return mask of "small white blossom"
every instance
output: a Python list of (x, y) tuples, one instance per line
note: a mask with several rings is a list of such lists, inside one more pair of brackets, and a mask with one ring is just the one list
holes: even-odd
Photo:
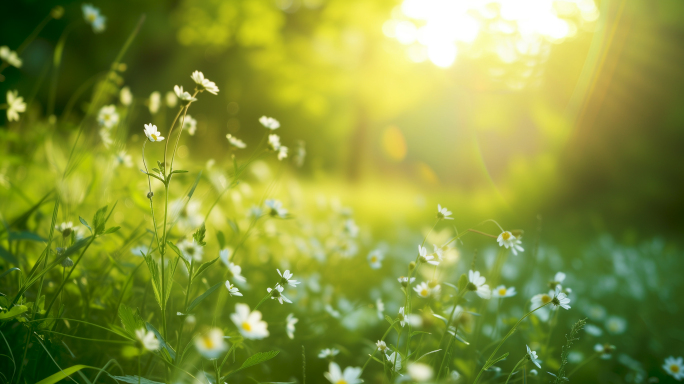
[(143, 328), (141, 328), (137, 330), (136, 329), (135, 334), (137, 339), (141, 344), (144, 349), (150, 351), (157, 351), (160, 347), (160, 343), (153, 332), (147, 331)]
[(164, 136), (163, 138), (155, 125), (151, 124), (145, 124), (144, 127), (145, 125), (144, 131), (148, 139), (152, 142), (159, 142), (164, 140)]
[(99, 111), (97, 119), (100, 126), (107, 128), (111, 128), (118, 124), (119, 120), (119, 116), (116, 110), (115, 105), (110, 105), (106, 106), (103, 106)]
[(426, 364), (414, 362), (409, 364), (407, 368), (408, 373), (410, 377), (414, 380), (418, 382), (423, 382), (428, 381), (432, 379), (434, 373), (432, 367)]
[(530, 360), (534, 364), (539, 368), (541, 368), (541, 360), (539, 360), (537, 355), (536, 352), (531, 350), (529, 346), (526, 346), (527, 350), (527, 355)]
[(230, 134), (227, 134), (226, 137), (231, 145), (237, 148), (239, 148), (241, 149), (246, 147), (246, 144), (241, 140)]
[(281, 285), (277, 284), (276, 285), (273, 290), (271, 287), (267, 288), (267, 292), (271, 294), (271, 299), (273, 299), (278, 300), (280, 304), (284, 304), (284, 302), (288, 303), (292, 303), (292, 301), (285, 297), (282, 293), (284, 289)]
[(393, 352), (392, 354), (386, 354), (386, 358), (389, 363), (390, 363), (391, 369), (395, 371), (395, 372), (399, 372), (401, 370), (402, 366), (401, 357), (397, 352)]
[(227, 345), (225, 342), (223, 332), (217, 328), (212, 328), (211, 330), (195, 338), (195, 346), (200, 354), (206, 358), (211, 359), (216, 359), (227, 349)]
[(367, 259), (369, 264), (372, 269), (377, 269), (381, 268), (384, 255), (382, 251), (378, 250), (373, 250), (368, 254)]
[(114, 163), (118, 166), (124, 166), (128, 168), (132, 167), (133, 165), (132, 156), (128, 154), (125, 150), (120, 150), (115, 156)]
[(219, 254), (222, 261), (226, 266), (228, 268), (228, 272), (229, 278), (243, 283), (246, 282), (246, 278), (241, 275), (241, 267), (235, 264), (229, 260), (232, 249), (222, 249)]
[(385, 308), (384, 304), (380, 298), (379, 297), (376, 301), (376, 309), (378, 317), (381, 321), (383, 319), (384, 311)]
[(329, 358), (331, 359), (338, 354), (339, 354), (339, 350), (338, 350), (334, 348), (328, 348), (321, 350), (318, 355), (318, 357), (322, 359)]
[[(398, 280), (403, 287), (407, 287), (409, 284), (409, 278), (404, 276), (402, 276), (398, 278)], [(410, 280), (411, 285), (416, 279), (415, 277), (411, 277)]]
[[(188, 103), (196, 101), (197, 99), (192, 96), (189, 92), (185, 91), (184, 91), (182, 86), (175, 85), (174, 88), (174, 92), (178, 99), (180, 99), (183, 104), (188, 104)], [(173, 106), (169, 105), (172, 107), (176, 105), (174, 104)]]
[(286, 218), (288, 214), (287, 209), (283, 208), (282, 203), (278, 200), (272, 199), (268, 199), (264, 202), (271, 217), (275, 217)]
[(600, 358), (606, 360), (611, 358), (612, 357), (612, 353), (614, 352), (616, 348), (614, 345), (606, 344), (596, 344), (594, 348), (596, 352), (600, 354)]
[(362, 372), (361, 368), (357, 367), (346, 367), (343, 373), (339, 367), (336, 363), (332, 362), (329, 365), (329, 371), (324, 373), (325, 378), (333, 384), (358, 384), (364, 382), (360, 377)]
[(191, 115), (185, 115), (185, 117), (182, 124), (182, 129), (187, 131), (189, 135), (194, 136), (196, 132), (197, 127), (197, 123), (196, 119), (192, 118)]
[(608, 332), (614, 335), (618, 335), (622, 334), (626, 331), (627, 327), (627, 322), (624, 318), (616, 316), (610, 316), (606, 319), (605, 326)]
[(90, 4), (83, 4), (82, 9), (86, 22), (91, 25), (95, 33), (99, 33), (104, 31), (106, 26), (106, 18), (100, 14), (100, 10)]
[(18, 96), (18, 91), (16, 90), (12, 91), (8, 90), (6, 94), (7, 111), (6, 112), (8, 121), (19, 121), (19, 113), (22, 113), (26, 111), (26, 104), (23, 98)]
[(151, 94), (149, 99), (148, 102), (148, 106), (149, 110), (152, 115), (156, 114), (159, 110), (161, 103), (161, 96), (160, 92), (156, 91)]
[(421, 245), (418, 245), (419, 255), (419, 256), (418, 260), (423, 263), (427, 263), (435, 266), (439, 265), (439, 261), (435, 259), (434, 255), (428, 255), (427, 253), (427, 249)]
[(662, 366), (665, 371), (674, 378), (680, 382), (684, 377), (684, 361), (683, 357), (674, 358), (674, 356), (669, 356), (671, 357), (666, 358), (663, 366)]
[(486, 281), (485, 277), (480, 275), (479, 271), (470, 270), (468, 276), (469, 280), (469, 284), (468, 289), (476, 292), (476, 294), (482, 298), (487, 299), (491, 298), (491, 292), (489, 286), (484, 282)]
[(250, 311), (249, 305), (237, 303), (235, 307), (236, 312), (230, 316), (231, 319), (238, 329), (242, 336), (248, 339), (262, 339), (269, 336), (269, 333), (267, 329), (267, 323), (263, 321), (261, 312), (257, 311)]
[(133, 97), (129, 87), (125, 85), (121, 90), (119, 94), (119, 99), (122, 105), (127, 106), (128, 106), (132, 103)]
[(440, 287), (441, 286), (437, 285), (436, 286), (431, 288), (427, 282), (422, 282), (413, 288), (416, 293), (421, 297), (426, 298), (440, 291)]
[(219, 92), (219, 88), (217, 87), (215, 83), (205, 78), (202, 72), (198, 71), (194, 71), (191, 76), (192, 80), (197, 84), (200, 90), (204, 90), (215, 95)]
[(298, 284), (302, 283), (295, 280), (289, 278), (293, 277), (293, 273), (288, 270), (285, 270), (282, 274), (278, 268), (277, 270), (278, 274), (282, 277), (279, 283), (282, 286), (289, 285), (296, 288), (297, 284)]
[(409, 321), (408, 317), (405, 312), (405, 307), (400, 307), (398, 314), (398, 319), (399, 321), (401, 326), (404, 327)]
[(114, 141), (111, 136), (111, 131), (107, 128), (102, 127), (99, 131), (99, 135), (102, 141), (105, 148), (110, 148)]
[(277, 151), (281, 147), (280, 138), (278, 135), (274, 134), (270, 134), (268, 138), (268, 144), (273, 151)]
[(178, 249), (180, 250), (184, 258), (189, 262), (193, 260), (196, 262), (201, 262), (203, 254), (203, 248), (199, 244), (195, 243), (194, 238), (191, 242), (185, 239), (177, 244)]
[(502, 246), (509, 250), (509, 247), (516, 256), (520, 252), (525, 251), (520, 244), (522, 244), (521, 240), (508, 231), (504, 231), (498, 236), (497, 241), (499, 244), (499, 246)]
[(492, 293), (492, 297), (497, 298), (502, 298), (511, 297), (515, 295), (516, 293), (515, 287), (506, 288), (504, 285), (499, 285)]
[(228, 290), (229, 294), (232, 296), (243, 296), (243, 294), (239, 292), (239, 289), (228, 281), (229, 280), (226, 280), (225, 285)]
[(265, 127), (271, 130), (274, 130), (279, 128), (280, 126), (280, 122), (275, 119), (271, 117), (262, 116), (259, 120), (260, 123)]
[(556, 308), (561, 307), (567, 310), (571, 308), (568, 304), (569, 304), (571, 300), (570, 300), (564, 292), (561, 292), (561, 287), (557, 286), (554, 293), (554, 298), (552, 299), (552, 303)]
[(379, 339), (376, 343), (376, 348), (382, 352), (384, 352), (388, 348), (385, 342), (380, 340)]
[(8, 64), (17, 68), (20, 68), (22, 65), (22, 61), (16, 52), (11, 50), (8, 46), (2, 46), (0, 49), (0, 58)]
[(296, 324), (299, 320), (295, 318), (293, 313), (291, 313), (287, 316), (286, 321), (286, 332), (288, 336), (290, 339), (294, 339), (295, 326)]
[(178, 98), (176, 94), (174, 92), (168, 91), (165, 95), (165, 101), (166, 105), (170, 108), (174, 108), (176, 106), (178, 102)]
[(288, 154), (288, 147), (284, 146), (281, 145), (278, 149), (277, 158), (280, 162), (281, 161), (286, 158), (287, 158)]
[(442, 206), (438, 204), (438, 209), (437, 218), (440, 219), (453, 220), (453, 218), (449, 216), (453, 215), (452, 214), (451, 210), (450, 212), (446, 207), (440, 207)]

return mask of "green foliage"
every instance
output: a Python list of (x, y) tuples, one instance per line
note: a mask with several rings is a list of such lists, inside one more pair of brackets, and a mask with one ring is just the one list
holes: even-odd
[(586, 324), (587, 319), (585, 318), (577, 321), (571, 328), (570, 333), (565, 336), (566, 342), (564, 346), (562, 347), (560, 367), (555, 375), (552, 375), (556, 377), (552, 382), (555, 384), (561, 384), (569, 381), (566, 376), (565, 369), (568, 363), (568, 357), (573, 343), (579, 340), (578, 333), (583, 329)]

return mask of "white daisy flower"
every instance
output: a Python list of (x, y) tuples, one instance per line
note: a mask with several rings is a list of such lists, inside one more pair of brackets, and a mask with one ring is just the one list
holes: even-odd
[(2, 46), (0, 49), (0, 58), (8, 64), (17, 68), (20, 68), (22, 65), (22, 61), (16, 52), (11, 50), (8, 46)]
[(161, 96), (160, 92), (156, 91), (151, 94), (149, 99), (148, 102), (148, 106), (149, 110), (152, 115), (156, 114), (159, 110), (161, 103)]
[(600, 358), (606, 360), (612, 358), (612, 354), (615, 350), (617, 348), (613, 345), (607, 344), (596, 344), (594, 348), (597, 353), (600, 353)]
[(380, 340), (379, 339), (376, 343), (376, 348), (382, 352), (384, 352), (388, 348), (385, 342)]
[(397, 352), (393, 352), (392, 354), (386, 354), (386, 358), (390, 365), (391, 369), (395, 371), (395, 372), (399, 372), (401, 370), (402, 366), (401, 357)]
[(378, 317), (381, 321), (383, 319), (384, 311), (385, 308), (384, 304), (380, 298), (379, 297), (376, 301), (376, 309)]
[(449, 216), (453, 215), (452, 214), (451, 210), (450, 212), (446, 207), (440, 207), (442, 206), (438, 204), (438, 209), (437, 218), (440, 219), (453, 220), (453, 218)]
[(289, 270), (285, 270), (282, 274), (278, 268), (277, 270), (278, 274), (282, 277), (279, 283), (282, 286), (289, 285), (296, 288), (297, 284), (301, 284), (297, 280), (289, 279), (294, 276), (293, 275)]
[(527, 350), (527, 355), (530, 360), (534, 364), (539, 368), (541, 368), (541, 360), (539, 360), (537, 355), (536, 352), (531, 350), (529, 346), (526, 346)]
[(128, 106), (132, 103), (133, 97), (129, 87), (125, 85), (120, 91), (119, 95), (119, 99), (122, 105), (127, 106)]
[(680, 382), (684, 378), (684, 360), (681, 356), (675, 359), (674, 356), (669, 356), (671, 357), (666, 358), (663, 366), (662, 366), (664, 370), (674, 378)]
[(291, 313), (287, 316), (286, 321), (286, 330), (287, 334), (290, 339), (294, 339), (295, 326), (296, 324), (299, 320), (295, 318), (293, 313)]
[(227, 134), (226, 137), (231, 145), (237, 148), (243, 149), (241, 148), (246, 148), (246, 144), (241, 140), (230, 134)]
[(198, 71), (194, 71), (191, 76), (192, 80), (197, 84), (200, 90), (204, 90), (215, 95), (219, 92), (219, 88), (217, 87), (215, 83), (205, 78), (202, 72)]
[(228, 291), (231, 296), (243, 296), (243, 294), (239, 292), (239, 289), (235, 286), (228, 281), (230, 280), (226, 280), (225, 285), (228, 290)]
[(398, 316), (397, 316), (401, 326), (404, 327), (409, 321), (408, 316), (406, 316), (405, 311), (405, 307), (400, 307), (398, 314)]
[(519, 252), (523, 252), (524, 250), (520, 244), (522, 244), (521, 240), (515, 236), (509, 231), (504, 231), (498, 236), (497, 241), (499, 244), (499, 246), (502, 246), (509, 250), (509, 247), (516, 256)]
[(61, 233), (63, 237), (67, 237), (71, 235), (71, 234), (74, 230), (74, 227), (73, 222), (69, 221), (70, 222), (63, 222), (55, 226), (55, 230), (56, 230)]
[(255, 310), (250, 312), (250, 307), (246, 304), (241, 304), (239, 303), (235, 305), (236, 312), (230, 315), (231, 319), (238, 329), (242, 336), (248, 339), (262, 339), (269, 336), (269, 333), (267, 329), (267, 323), (263, 321), (261, 312)]
[(608, 332), (614, 335), (618, 335), (622, 334), (626, 331), (627, 327), (627, 321), (623, 318), (616, 316), (610, 316), (606, 319), (605, 326)]
[(149, 331), (149, 332), (144, 329), (145, 328), (141, 328), (137, 330), (136, 329), (135, 334), (137, 339), (141, 344), (144, 349), (150, 351), (157, 351), (160, 347), (160, 343), (153, 332)]
[(433, 244), (433, 255), (437, 256), (438, 260), (441, 261), (443, 260), (444, 248), (440, 247), (435, 244)]
[(286, 158), (287, 158), (288, 154), (288, 147), (284, 146), (281, 145), (278, 149), (277, 158), (280, 162), (281, 161)]
[(275, 119), (271, 117), (261, 116), (263, 117), (259, 118), (259, 122), (265, 127), (272, 130), (278, 129), (280, 126), (280, 122)]
[(328, 348), (321, 350), (318, 355), (318, 357), (322, 359), (329, 358), (331, 359), (335, 357), (339, 352), (340, 351), (335, 348)]
[(160, 132), (157, 129), (156, 125), (150, 124), (145, 124), (144, 127), (145, 125), (144, 131), (148, 139), (152, 142), (159, 142), (164, 140), (164, 137), (162, 137)]
[(369, 264), (372, 269), (377, 269), (381, 268), (382, 264), (382, 261), (384, 257), (383, 252), (379, 250), (373, 250), (368, 254), (367, 259)]
[(416, 293), (421, 297), (426, 298), (440, 291), (440, 286), (438, 285), (433, 286), (435, 287), (430, 287), (430, 285), (426, 282), (422, 282), (413, 288)]
[(469, 279), (469, 283), (466, 288), (471, 291), (475, 291), (477, 295), (484, 299), (489, 299), (491, 296), (491, 292), (489, 286), (484, 282), (486, 281), (485, 277), (480, 275), (479, 271), (470, 270), (468, 275)]
[(191, 117), (193, 116), (186, 114), (182, 124), (182, 129), (188, 132), (189, 135), (194, 136), (196, 132), (197, 128), (197, 120)]
[(492, 293), (492, 297), (497, 298), (502, 298), (511, 297), (515, 295), (516, 293), (515, 287), (506, 288), (504, 285), (499, 285)]
[(267, 288), (267, 292), (271, 294), (271, 299), (273, 299), (278, 300), (280, 304), (284, 304), (284, 302), (288, 303), (292, 303), (292, 301), (285, 297), (282, 293), (284, 289), (281, 285), (277, 284), (276, 285), (273, 290), (271, 287)]
[(220, 257), (222, 261), (226, 266), (228, 270), (228, 274), (229, 278), (235, 281), (242, 282), (242, 283), (246, 282), (246, 278), (241, 275), (241, 267), (229, 261), (230, 254), (232, 253), (232, 249), (224, 249), (220, 251)]
[(184, 258), (189, 262), (193, 260), (196, 262), (201, 262), (203, 254), (203, 248), (199, 244), (195, 243), (194, 238), (191, 242), (185, 239), (177, 244), (178, 249), (180, 250)]
[(554, 277), (553, 280), (549, 282), (549, 287), (554, 290), (555, 290), (556, 286), (561, 286), (564, 281), (566, 277), (566, 274), (562, 272), (557, 272)]
[(90, 4), (83, 4), (82, 9), (84, 16), (85, 21), (92, 26), (94, 32), (99, 33), (105, 30), (106, 24), (106, 18), (100, 14), (100, 10)]
[(564, 292), (561, 292), (561, 287), (557, 286), (555, 290), (553, 299), (552, 300), (552, 304), (553, 304), (555, 308), (561, 307), (567, 310), (571, 308), (568, 304), (570, 303), (570, 300)]
[[(402, 276), (398, 278), (398, 280), (403, 287), (407, 287), (409, 283), (409, 278), (404, 276)], [(411, 285), (416, 279), (415, 277), (411, 277), (410, 280)]]
[(133, 165), (132, 156), (128, 154), (125, 150), (120, 150), (115, 156), (114, 162), (116, 166), (124, 166), (128, 168), (132, 167)]
[(119, 120), (119, 116), (116, 110), (115, 105), (107, 105), (109, 106), (104, 106), (99, 110), (98, 117), (98, 123), (102, 126), (106, 128), (111, 128), (118, 124)]
[(283, 218), (287, 217), (288, 213), (287, 209), (283, 208), (282, 204), (279, 200), (271, 199), (266, 199), (265, 203), (268, 213), (273, 217), (278, 217)]
[(329, 365), (329, 371), (324, 373), (324, 377), (333, 384), (358, 384), (364, 382), (360, 377), (362, 372), (361, 368), (357, 367), (346, 367), (343, 373), (339, 367), (336, 363), (332, 362)]
[(174, 92), (168, 91), (165, 95), (165, 101), (166, 105), (170, 108), (174, 108), (177, 105), (178, 101), (178, 97)]
[(23, 98), (18, 96), (18, 91), (16, 90), (12, 91), (8, 90), (6, 94), (7, 111), (6, 112), (8, 121), (19, 121), (19, 113), (25, 112), (27, 106)]
[(435, 259), (434, 255), (428, 255), (427, 253), (427, 249), (421, 245), (418, 245), (419, 255), (418, 260), (423, 263), (427, 263), (435, 266), (439, 265), (439, 261)]
[(178, 99), (185, 105), (191, 102), (193, 102), (197, 100), (197, 99), (192, 96), (189, 92), (185, 91), (184, 91), (182, 86), (175, 85), (174, 88), (174, 92)]
[(434, 373), (432, 367), (426, 364), (414, 362), (409, 364), (407, 368), (408, 373), (410, 377), (414, 380), (418, 382), (423, 382), (430, 381), (433, 377)]
[(195, 347), (202, 356), (209, 359), (217, 359), (223, 352), (227, 350), (227, 345), (224, 339), (224, 334), (222, 330), (218, 328), (212, 328), (211, 330), (195, 338)]
[(278, 151), (281, 146), (280, 139), (279, 135), (274, 134), (270, 134), (268, 138), (268, 144), (270, 148), (274, 151)]

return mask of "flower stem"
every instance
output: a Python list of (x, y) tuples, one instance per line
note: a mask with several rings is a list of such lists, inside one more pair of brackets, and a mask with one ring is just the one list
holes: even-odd
[[(193, 280), (194, 258), (191, 258), (190, 264), (188, 285), (186, 289), (186, 293), (185, 298), (183, 309), (183, 318), (181, 322), (179, 330), (177, 343), (176, 347), (177, 355), (177, 359), (180, 359), (181, 355), (180, 349), (183, 332), (185, 322), (184, 320), (187, 315), (187, 310), (189, 298), (189, 295)], [(174, 363), (178, 364), (181, 362), (178, 360)]]
[(512, 376), (516, 371), (520, 365), (525, 363), (526, 361), (526, 357), (523, 357), (515, 366), (511, 372), (509, 374), (505, 383), (506, 384), (508, 384), (509, 381)]
[[(395, 320), (388, 328), (380, 340), (380, 341), (384, 341), (384, 340), (397, 322), (397, 320)], [(363, 366), (361, 370), (361, 372), (363, 372), (370, 361), (377, 351), (377, 347), (372, 354), (369, 357)]]
[[(460, 300), (464, 296), (467, 291), (468, 290), (464, 289), (459, 293), (454, 302), (454, 306), (452, 310), (448, 321), (445, 328), (445, 332), (443, 334), (439, 344), (437, 345), (442, 345), (445, 337), (448, 332), (449, 326), (453, 321), (453, 317), (455, 313), (458, 304)], [(437, 373), (437, 380), (440, 376), (448, 353), (456, 333), (457, 328), (449, 341), (442, 360), (440, 366), (439, 370)]]

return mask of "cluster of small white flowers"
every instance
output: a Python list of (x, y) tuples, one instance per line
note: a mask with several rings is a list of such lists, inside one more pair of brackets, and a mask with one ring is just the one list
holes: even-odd
[(8, 46), (0, 46), (0, 59), (4, 61), (8, 64), (17, 68), (20, 68), (22, 65), (22, 61), (16, 52), (11, 50)]
[(104, 31), (106, 27), (106, 17), (101, 14), (99, 8), (94, 7), (90, 4), (83, 4), (82, 9), (84, 16), (85, 21), (90, 24), (92, 28), (94, 33), (100, 33)]
[(504, 231), (498, 236), (497, 241), (499, 244), (499, 246), (502, 246), (509, 250), (509, 247), (515, 256), (519, 252), (523, 252), (525, 250), (521, 247), (522, 242), (519, 237), (517, 237), (508, 231)]
[(18, 96), (18, 91), (16, 90), (12, 91), (8, 90), (6, 94), (7, 111), (6, 112), (8, 121), (19, 121), (19, 113), (22, 113), (26, 111), (26, 104), (24, 101), (23, 97)]

